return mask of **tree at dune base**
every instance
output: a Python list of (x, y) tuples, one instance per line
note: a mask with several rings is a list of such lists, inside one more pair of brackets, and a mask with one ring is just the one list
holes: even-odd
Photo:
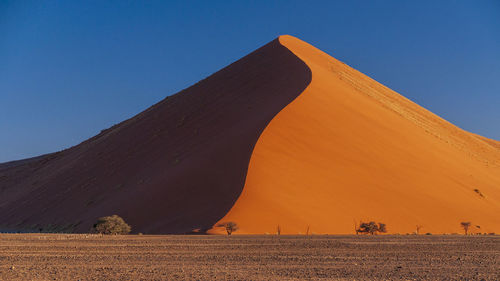
[(131, 226), (126, 223), (122, 218), (117, 215), (113, 215), (111, 216), (107, 216), (99, 218), (97, 222), (93, 227), (93, 232), (110, 235), (129, 234), (131, 230)]
[(464, 234), (467, 235), (468, 235), (468, 231), (470, 226), (471, 226), (471, 222), (461, 222), (460, 224), (461, 226), (464, 230)]
[(221, 223), (217, 225), (217, 227), (221, 227), (225, 228), (226, 231), (228, 236), (229, 236), (234, 232), (238, 230), (239, 228), (235, 222), (224, 222), (226, 223)]

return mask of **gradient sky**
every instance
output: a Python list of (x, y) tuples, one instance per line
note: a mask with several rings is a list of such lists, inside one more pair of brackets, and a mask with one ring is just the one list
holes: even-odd
[(191, 85), (282, 34), (290, 34), (308, 42), (393, 89), (462, 128), (500, 141), (500, 1), (246, 1), (0, 1), (0, 162), (24, 158), (68, 148), (127, 118), (131, 117), (167, 96)]

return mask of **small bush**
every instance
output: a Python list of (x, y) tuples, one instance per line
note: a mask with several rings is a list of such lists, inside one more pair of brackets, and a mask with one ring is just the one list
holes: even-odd
[(108, 216), (99, 218), (96, 224), (94, 224), (94, 231), (101, 234), (112, 234), (116, 235), (121, 234), (126, 234), (130, 233), (131, 229), (130, 225), (127, 224), (122, 218), (117, 215), (111, 215), (113, 216)]
[(386, 224), (382, 223), (379, 222), (378, 225), (378, 232), (382, 233), (386, 233), (387, 231)]
[(377, 233), (386, 233), (387, 231), (386, 225), (384, 223), (380, 223), (380, 221), (378, 224), (372, 221), (370, 222), (361, 222), (359, 226), (360, 227), (356, 229), (356, 233), (360, 233), (369, 234), (373, 235)]

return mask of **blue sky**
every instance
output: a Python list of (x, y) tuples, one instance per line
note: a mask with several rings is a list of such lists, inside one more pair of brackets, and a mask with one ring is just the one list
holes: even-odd
[(0, 162), (24, 158), (61, 150), (76, 144), (96, 134), (101, 130), (132, 116), (165, 97), (191, 85), (282, 34), (290, 34), (308, 42), (395, 90), (464, 129), (500, 140), (500, 1), (218, 1), (0, 1)]

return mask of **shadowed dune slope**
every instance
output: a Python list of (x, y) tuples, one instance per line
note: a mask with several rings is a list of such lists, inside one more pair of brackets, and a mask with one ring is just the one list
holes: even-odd
[(131, 224), (134, 232), (159, 233), (183, 233), (198, 229), (207, 230), (228, 212), (242, 191), (251, 153), (259, 136), (273, 117), (303, 91), (311, 81), (311, 70), (289, 50), (275, 40), (265, 46), (189, 88), (169, 97), (134, 117), (102, 132), (98, 135), (74, 147), (60, 152), (24, 160), (0, 164), (0, 230), (39, 230), (48, 231), (59, 230), (87, 232), (99, 216), (118, 214)]
[[(305, 233), (308, 228), (314, 233), (354, 233), (355, 222), (372, 220), (386, 223), (390, 233), (413, 233), (419, 224), (423, 233), (461, 233), (460, 221), (472, 221), (471, 232), (500, 232), (500, 146), (498, 142), (475, 135), (460, 129), (375, 81), (304, 42), (290, 36), (281, 36), (279, 41), (305, 62), (312, 72), (312, 82), (303, 93), (274, 118), (258, 140), (252, 155), (243, 192), (231, 210), (221, 221), (236, 221), (240, 227), (239, 233), (275, 233), (279, 224), (282, 233)], [(220, 232), (219, 228), (211, 232)]]

